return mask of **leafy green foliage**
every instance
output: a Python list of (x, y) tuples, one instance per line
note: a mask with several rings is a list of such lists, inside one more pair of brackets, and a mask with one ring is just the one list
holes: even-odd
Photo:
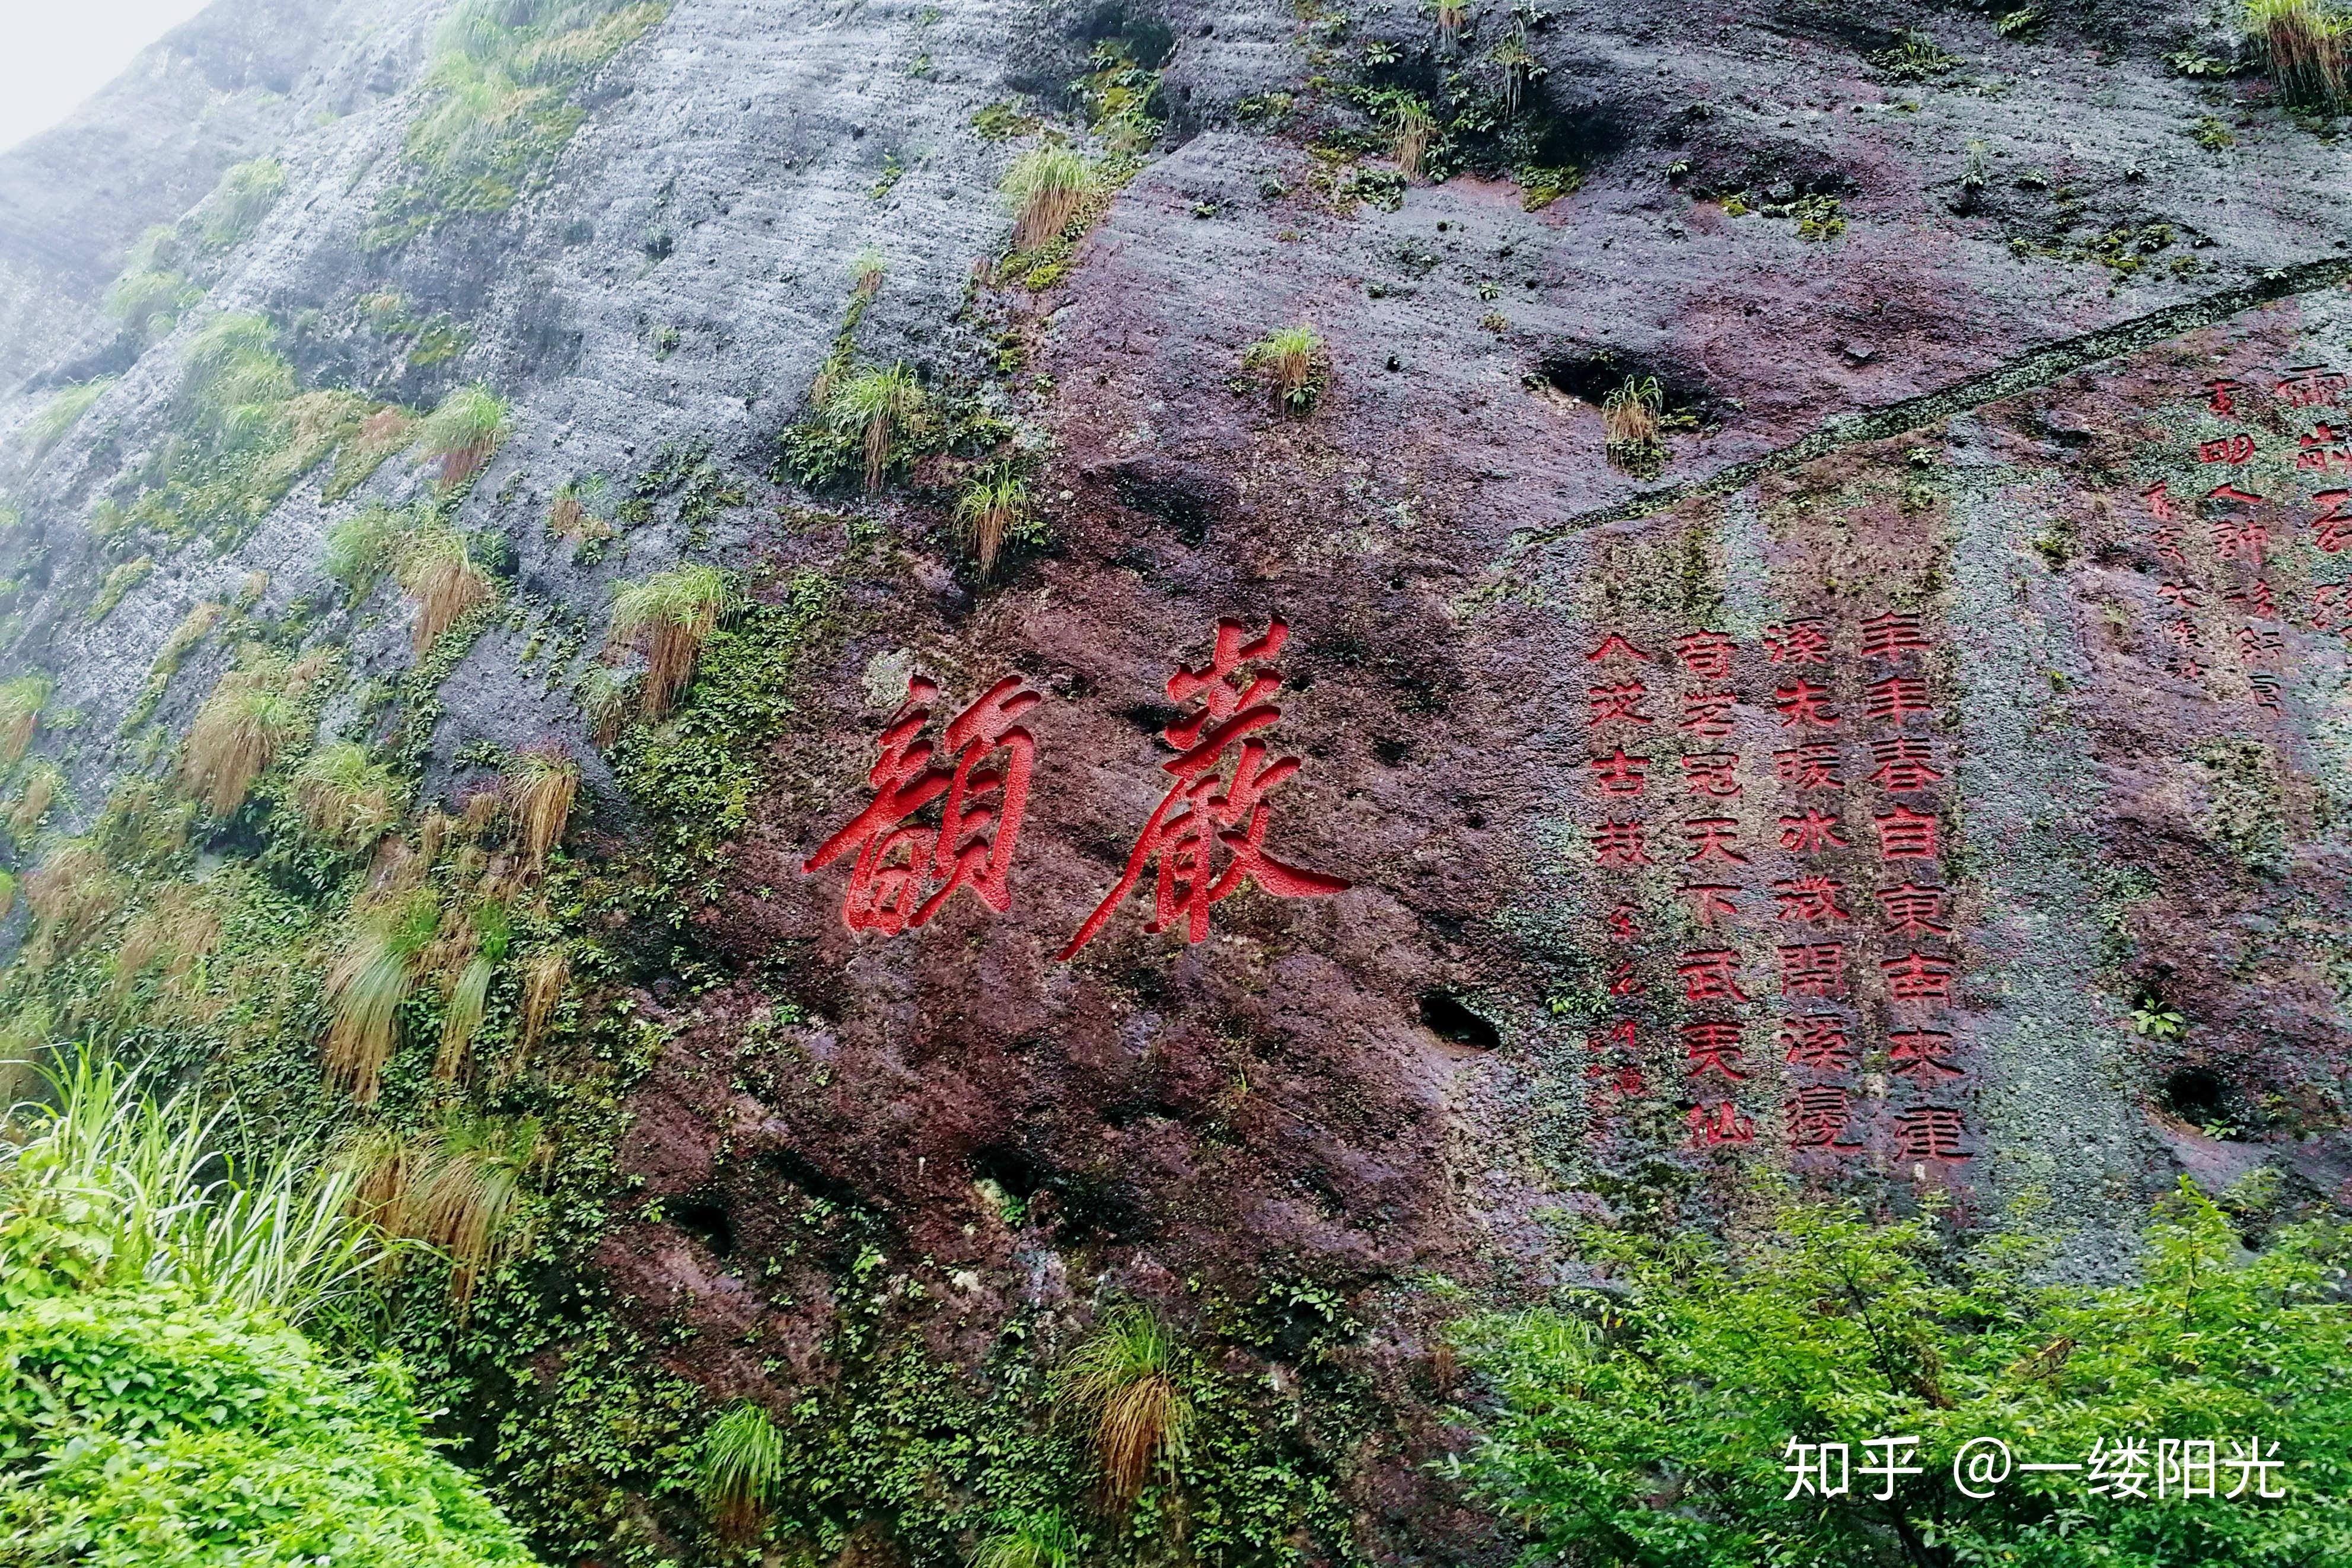
[[(2284, 1564), (2352, 1557), (2352, 1333), (2341, 1296), (2346, 1242), (2339, 1229), (2283, 1225), (2250, 1257), (2231, 1215), (2188, 1184), (2153, 1216), (2140, 1279), (2106, 1289), (2031, 1284), (2032, 1248), (1996, 1240), (1969, 1254), (1939, 1242), (1930, 1221), (1874, 1224), (1841, 1206), (1792, 1205), (1727, 1248), (1691, 1232), (1657, 1240), (1590, 1231), (1585, 1253), (1611, 1282), (1569, 1290), (1559, 1306), (1470, 1321), (1459, 1335), (1495, 1394), (1466, 1469), (1477, 1493), (1527, 1531), (1527, 1563), (1856, 1568), (1875, 1564), (2031, 1563), (2039, 1568)], [(1971, 1438), (2001, 1438), (2020, 1462), (2085, 1463), (2095, 1444), (2216, 1438), (2228, 1489), (2230, 1440), (2277, 1442), (2285, 1499), (2137, 1500), (2090, 1493), (2083, 1473), (2014, 1474), (1987, 1500), (1969, 1499), (1952, 1484), (1953, 1456)], [(1924, 1475), (1855, 1486), (1848, 1497), (1791, 1496), (1787, 1444), (1848, 1441), (1916, 1435)]]
[(459, 1568), (532, 1561), (520, 1541), (468, 1479), (426, 1447), (398, 1369), (384, 1363), (371, 1382), (335, 1373), (297, 1332), (263, 1314), (205, 1304), (178, 1289), (142, 1288), (51, 1298), (0, 1312), (0, 1510), (1, 1554), (13, 1563), (81, 1563), (96, 1568), (219, 1568), (262, 1563), (328, 1562), (374, 1568)]
[(426, 103), (404, 140), (400, 183), (383, 196), (366, 241), (373, 249), (397, 246), (457, 215), (501, 212), (540, 181), (583, 120), (574, 94), (594, 71), (667, 16), (667, 4), (627, 0), (466, 0), (446, 21), (435, 43)]

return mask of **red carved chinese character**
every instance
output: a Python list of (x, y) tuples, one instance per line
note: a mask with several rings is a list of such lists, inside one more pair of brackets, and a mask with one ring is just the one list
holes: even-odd
[(1785, 848), (1799, 853), (1819, 852), (1830, 846), (1851, 847), (1841, 835), (1837, 816), (1808, 807), (1801, 816), (1784, 816), (1780, 819), (1781, 846)]
[(1773, 700), (1781, 716), (1781, 726), (1786, 728), (1802, 724), (1822, 728), (1836, 727), (1839, 716), (1826, 707), (1826, 700), (1830, 695), (1830, 689), (1801, 679), (1792, 687), (1776, 689)]
[(1853, 916), (1839, 900), (1845, 885), (1837, 879), (1816, 873), (1808, 873), (1774, 883), (1775, 896), (1780, 904), (1779, 919), (1784, 921), (1829, 924), (1851, 921)]
[(1628, 657), (1640, 661), (1648, 661), (1649, 657), (1621, 635), (1612, 632), (1606, 636), (1601, 644), (1587, 656), (1588, 662), (1599, 661), (1613, 656)]
[(2321, 634), (2352, 633), (2352, 584), (2320, 584), (2314, 588), (2312, 630)]
[(1604, 795), (1624, 797), (1639, 796), (1643, 793), (1646, 768), (1652, 759), (1645, 756), (1629, 756), (1620, 746), (1611, 757), (1588, 759), (1594, 787)]
[(1835, 742), (1811, 742), (1796, 747), (1774, 752), (1776, 777), (1797, 792), (1817, 789), (1842, 789), (1844, 783), (1837, 772), (1841, 761)]
[(1654, 717), (1640, 710), (1640, 704), (1648, 693), (1642, 680), (1636, 679), (1624, 683), (1590, 688), (1591, 721), (1595, 724), (1615, 721), (1643, 724), (1655, 722)]
[(1685, 787), (1690, 794), (1716, 798), (1730, 798), (1742, 794), (1742, 786), (1735, 775), (1737, 758), (1733, 753), (1687, 754), (1681, 759), (1685, 776)]
[(1895, 1116), (1898, 1157), (1909, 1160), (1959, 1160), (1970, 1157), (1960, 1149), (1960, 1140), (1967, 1133), (1962, 1114), (1958, 1109), (1931, 1106), (1919, 1106), (1905, 1110)]
[[(1010, 909), (1009, 869), (1024, 817), (1034, 752), (1034, 738), (1013, 721), (1043, 700), (1018, 678), (1006, 678), (950, 721), (943, 737), (957, 757), (953, 767), (934, 763), (932, 745), (917, 738), (929, 723), (937, 685), (919, 677), (909, 679), (906, 700), (886, 727), (868, 779), (875, 798), (803, 862), (803, 873), (814, 873), (854, 849), (856, 853), (844, 899), (844, 920), (852, 931), (872, 929), (891, 934), (927, 924), (958, 888), (967, 888), (1000, 914)], [(947, 797), (936, 829), (909, 820), (943, 793)], [(916, 901), (934, 880), (940, 885), (918, 905)], [(980, 766), (1001, 752), (1001, 766)]]
[(1950, 1079), (1964, 1077), (1963, 1069), (1951, 1064), (1952, 1036), (1947, 1032), (1929, 1030), (1901, 1030), (1889, 1033), (1890, 1065), (1896, 1075), (1914, 1076), (1920, 1081), (1936, 1081), (1939, 1074)]
[(1734, 642), (1728, 635), (1709, 631), (1686, 633), (1675, 644), (1675, 654), (1694, 675), (1708, 679), (1723, 679), (1730, 674)]
[(2278, 619), (2274, 593), (2267, 579), (2256, 579), (2245, 592), (2230, 594), (2228, 602), (2242, 614), (2266, 619)]
[(1612, 1021), (1603, 1032), (1588, 1037), (1587, 1044), (1588, 1049), (1597, 1052), (1605, 1051), (1612, 1043), (1631, 1052), (1636, 1046), (1636, 1022), (1631, 1018)]
[(2346, 445), (2347, 430), (2321, 421), (2313, 430), (2299, 437), (2295, 466), (2299, 468), (2324, 472), (2331, 466), (2352, 467), (2352, 446)]
[(2241, 434), (2199, 443), (2198, 459), (2202, 464), (2222, 463), (2234, 465), (2251, 461), (2254, 452), (2254, 443), (2252, 436)]
[(1946, 889), (1939, 887), (1922, 887), (1906, 883), (1895, 888), (1876, 890), (1889, 932), (1895, 935), (1912, 935), (1924, 931), (1948, 933), (1949, 924), (1943, 923)]
[(1698, 950), (1684, 952), (1675, 971), (1685, 985), (1686, 1000), (1692, 1003), (1709, 1001), (1746, 1002), (1751, 999), (1738, 987), (1737, 969), (1739, 955), (1728, 950)]
[(1800, 1088), (1784, 1104), (1790, 1143), (1796, 1148), (1858, 1147), (1841, 1143), (1851, 1121), (1849, 1090), (1838, 1085), (1815, 1085)]
[(1736, 849), (1737, 821), (1727, 816), (1688, 819), (1683, 826), (1683, 833), (1694, 850), (1686, 858), (1688, 862), (1698, 862), (1711, 858), (1745, 864), (1747, 858)]
[(1686, 693), (1683, 699), (1684, 713), (1678, 727), (1707, 738), (1718, 738), (1730, 732), (1734, 724), (1733, 710), (1738, 700), (1736, 692)]
[(2314, 519), (2315, 542), (2324, 553), (2339, 553), (2352, 540), (2352, 514), (2347, 514), (2345, 509), (2347, 501), (2352, 501), (2352, 489), (2331, 489), (2315, 492), (2313, 499), (2324, 508), (2321, 514)]
[(2231, 379), (2221, 378), (2206, 381), (2204, 384), (2208, 394), (2208, 406), (2214, 413), (2233, 416), (2236, 412), (2232, 394), (2246, 389), (2244, 384)]
[(1641, 820), (1619, 821), (1613, 819), (1603, 822), (1592, 834), (1591, 839), (1598, 866), (1628, 868), (1653, 863), (1645, 849), (1643, 824)]
[(2158, 557), (2186, 569), (2186, 559), (2179, 548), (2179, 531), (2169, 527), (2157, 529), (2151, 536), (2152, 546)]
[(2220, 560), (2245, 560), (2259, 569), (2263, 564), (2265, 550), (2270, 539), (2266, 525), (2258, 520), (2250, 518), (2226, 519), (2214, 521), (2211, 526), (2215, 550)]
[(1919, 615), (1913, 613), (1899, 614), (1887, 612), (1864, 623), (1862, 652), (1864, 657), (1885, 659), (1899, 658), (1906, 650), (1926, 649), (1930, 646), (1921, 634)]
[(1630, 959), (1620, 962), (1612, 970), (1608, 978), (1607, 990), (1612, 996), (1622, 997), (1642, 994), (1643, 987), (1642, 982), (1636, 974), (1633, 963)]
[(2159, 584), (2158, 594), (2160, 597), (2184, 610), (2195, 609), (2202, 606), (2201, 591), (2192, 584), (2168, 582)]
[(1752, 1144), (1754, 1138), (1753, 1119), (1740, 1114), (1733, 1102), (1725, 1100), (1710, 1109), (1694, 1106), (1685, 1117), (1692, 1129), (1695, 1141), (1708, 1146), (1727, 1143)]
[(1784, 1049), (1786, 1060), (1792, 1064), (1829, 1071), (1847, 1071), (1855, 1065), (1856, 1058), (1844, 1020), (1833, 1014), (1782, 1017), (1779, 1042)]
[(2168, 488), (2167, 482), (2159, 481), (2140, 493), (2148, 514), (2161, 521), (2169, 521), (2179, 515), (2168, 494)]
[(2274, 395), (2292, 408), (2340, 404), (2347, 381), (2344, 374), (2315, 366), (2285, 367), (2273, 389)]
[(1895, 1000), (1950, 1002), (1951, 963), (1913, 951), (1893, 959), (1882, 960), (1881, 966), (1890, 997)]
[(2164, 624), (2159, 629), (2171, 640), (2184, 649), (2201, 647), (2201, 634), (2193, 621), (2183, 618)]
[(1731, 1080), (1745, 1080), (1740, 1024), (1731, 1021), (1710, 1020), (1685, 1023), (1680, 1030), (1689, 1064), (1685, 1076), (1696, 1079), (1711, 1068)]
[(1882, 858), (1936, 858), (1937, 816), (1932, 813), (1916, 813), (1898, 804), (1891, 812), (1874, 818), (1881, 841)]
[(1900, 724), (1911, 714), (1933, 711), (1925, 678), (1895, 676), (1881, 680), (1869, 689), (1867, 716), (1875, 720), (1885, 720)]
[(1614, 942), (1628, 942), (1637, 939), (1638, 932), (1633, 921), (1632, 907), (1622, 903), (1614, 908), (1607, 918), (1607, 927), (1610, 939)]
[(1832, 644), (1824, 623), (1820, 617), (1808, 617), (1765, 626), (1761, 635), (1769, 660), (1773, 663), (1828, 665)]
[(1782, 965), (1781, 995), (1797, 996), (1833, 999), (1845, 995), (1843, 970), (1843, 942), (1829, 942), (1784, 945), (1778, 948)]
[(1693, 916), (1699, 923), (1712, 928), (1718, 917), (1735, 917), (1738, 910), (1731, 896), (1742, 890), (1736, 886), (1695, 884), (1681, 886), (1677, 891), (1692, 900)]
[(1879, 765), (1869, 780), (1890, 792), (1906, 793), (1916, 791), (1943, 779), (1944, 775), (1932, 766), (1932, 742), (1925, 737), (1904, 736), (1870, 742), (1873, 760)]
[[(1263, 637), (1247, 644), (1239, 622), (1219, 621), (1210, 663), (1198, 670), (1180, 667), (1164, 685), (1169, 700), (1181, 705), (1199, 698), (1200, 710), (1166, 727), (1161, 738), (1182, 753), (1161, 765), (1177, 781), (1148, 821), (1128, 860), (1123, 875), (1059, 956), (1067, 960), (1092, 940), (1156, 858), (1155, 910), (1145, 930), (1159, 932), (1181, 921), (1188, 942), (1206, 939), (1212, 905), (1236, 892), (1246, 879), (1277, 898), (1320, 897), (1347, 889), (1347, 881), (1277, 862), (1263, 847), (1271, 818), (1265, 797), (1300, 768), (1297, 757), (1267, 762), (1264, 742), (1241, 737), (1278, 721), (1281, 712), (1267, 700), (1280, 689), (1280, 674), (1263, 668), (1241, 689), (1232, 684), (1243, 666), (1276, 657), (1286, 641), (1288, 627), (1273, 620)], [(1225, 752), (1241, 741), (1231, 783), (1219, 786)], [(1223, 872), (1213, 870), (1213, 853), (1221, 846), (1230, 857)]]
[(2263, 501), (2266, 499), (2258, 494), (2239, 489), (2233, 485), (2226, 482), (2214, 488), (2205, 495), (2205, 500), (2227, 503), (2251, 503)]

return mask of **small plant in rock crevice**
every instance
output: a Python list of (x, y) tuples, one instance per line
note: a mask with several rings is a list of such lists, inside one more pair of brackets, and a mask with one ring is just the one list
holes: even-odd
[(1612, 463), (1641, 478), (1654, 477), (1663, 467), (1667, 455), (1661, 437), (1663, 393), (1654, 376), (1629, 377), (1604, 395), (1601, 407), (1605, 450)]
[(1294, 415), (1311, 413), (1328, 386), (1328, 356), (1322, 337), (1312, 326), (1302, 323), (1276, 331), (1248, 347), (1243, 357), (1244, 369), (1258, 372), (1278, 410)]

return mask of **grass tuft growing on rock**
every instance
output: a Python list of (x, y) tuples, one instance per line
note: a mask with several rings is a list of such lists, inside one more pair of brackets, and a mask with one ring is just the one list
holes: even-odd
[(1243, 357), (1244, 367), (1260, 374), (1278, 410), (1300, 416), (1312, 411), (1328, 384), (1328, 361), (1324, 341), (1313, 326), (1302, 323), (1276, 331), (1248, 347)]
[(534, 873), (543, 868), (548, 852), (561, 840), (580, 784), (581, 766), (558, 742), (551, 742), (521, 752), (504, 781), (504, 791), (517, 825), (518, 845)]
[(299, 698), (300, 676), (278, 659), (262, 659), (245, 668), (225, 673), (197, 714), (184, 742), (181, 772), (184, 782), (216, 816), (232, 816), (242, 805), (254, 781), (298, 740), (310, 719)]
[(52, 395), (42, 410), (26, 422), (19, 437), (33, 458), (43, 457), (64, 437), (112, 384), (114, 377), (102, 376), (63, 388)]
[(1013, 247), (1018, 251), (1035, 250), (1060, 237), (1101, 188), (1100, 176), (1091, 162), (1067, 144), (1056, 143), (1032, 148), (1019, 156), (1008, 169), (999, 186), (1014, 211)]
[(1103, 1484), (1116, 1507), (1131, 1506), (1157, 1469), (1171, 1473), (1183, 1454), (1192, 1408), (1176, 1378), (1178, 1346), (1171, 1333), (1154, 1315), (1140, 1307), (1118, 1310), (1100, 1323), (1054, 1373), (1048, 1389), (1057, 1415), (1082, 1423), (1089, 1431)]
[(1021, 531), (1031, 517), (1029, 488), (1025, 479), (1014, 473), (1001, 471), (974, 475), (959, 496), (953, 512), (958, 530), (971, 547), (982, 574), (990, 574), (1008, 535)]
[(404, 806), (404, 790), (389, 767), (371, 760), (364, 746), (350, 742), (334, 742), (318, 748), (295, 769), (291, 795), (305, 823), (312, 831), (342, 849), (354, 851), (367, 849), (398, 824)]
[(477, 384), (450, 391), (417, 427), (414, 438), (425, 457), (441, 464), (440, 484), (446, 491), (456, 491), (471, 479), (494, 454), (509, 429), (509, 406), (486, 385)]
[(613, 647), (635, 648), (644, 654), (647, 664), (639, 699), (640, 714), (649, 721), (661, 717), (690, 679), (701, 647), (734, 604), (736, 595), (725, 573), (709, 564), (684, 564), (639, 582), (625, 582), (615, 585), (610, 641)]
[(2345, 108), (2348, 33), (2352, 33), (2352, 22), (2325, 0), (2249, 0), (2243, 20), (2246, 32), (2259, 42), (2266, 57), (2268, 68), (2283, 102), (2333, 113)]
[(473, 560), (466, 540), (455, 528), (438, 521), (404, 536), (394, 551), (395, 578), (415, 606), (415, 647), (420, 657), (432, 647), (436, 639), (477, 606), (488, 603), (495, 597), (488, 577)]
[(703, 1435), (697, 1461), (697, 1491), (705, 1513), (726, 1537), (742, 1542), (757, 1537), (779, 1492), (784, 1470), (783, 1436), (763, 1408), (747, 1402), (733, 1405), (714, 1420)]
[(435, 936), (439, 918), (436, 903), (429, 893), (419, 889), (384, 900), (359, 916), (348, 942), (328, 973), (326, 986), (332, 1016), (321, 1050), (322, 1066), (329, 1086), (347, 1090), (357, 1105), (372, 1105), (378, 1096), (382, 1068), (396, 1044), (399, 1008), (413, 988), (420, 955)]
[(13, 766), (24, 754), (33, 738), (53, 687), (47, 676), (29, 673), (0, 681), (0, 765)]
[(902, 444), (919, 437), (929, 429), (931, 402), (918, 378), (901, 363), (885, 368), (867, 368), (852, 374), (831, 388), (822, 410), (824, 423), (836, 431), (861, 438), (866, 488), (876, 489)]

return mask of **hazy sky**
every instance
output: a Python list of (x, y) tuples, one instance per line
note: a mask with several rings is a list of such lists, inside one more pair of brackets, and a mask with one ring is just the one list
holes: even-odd
[(0, 14), (6, 16), (8, 47), (0, 53), (0, 151), (58, 121), (126, 67), (137, 52), (204, 8), (206, 0), (0, 0)]

